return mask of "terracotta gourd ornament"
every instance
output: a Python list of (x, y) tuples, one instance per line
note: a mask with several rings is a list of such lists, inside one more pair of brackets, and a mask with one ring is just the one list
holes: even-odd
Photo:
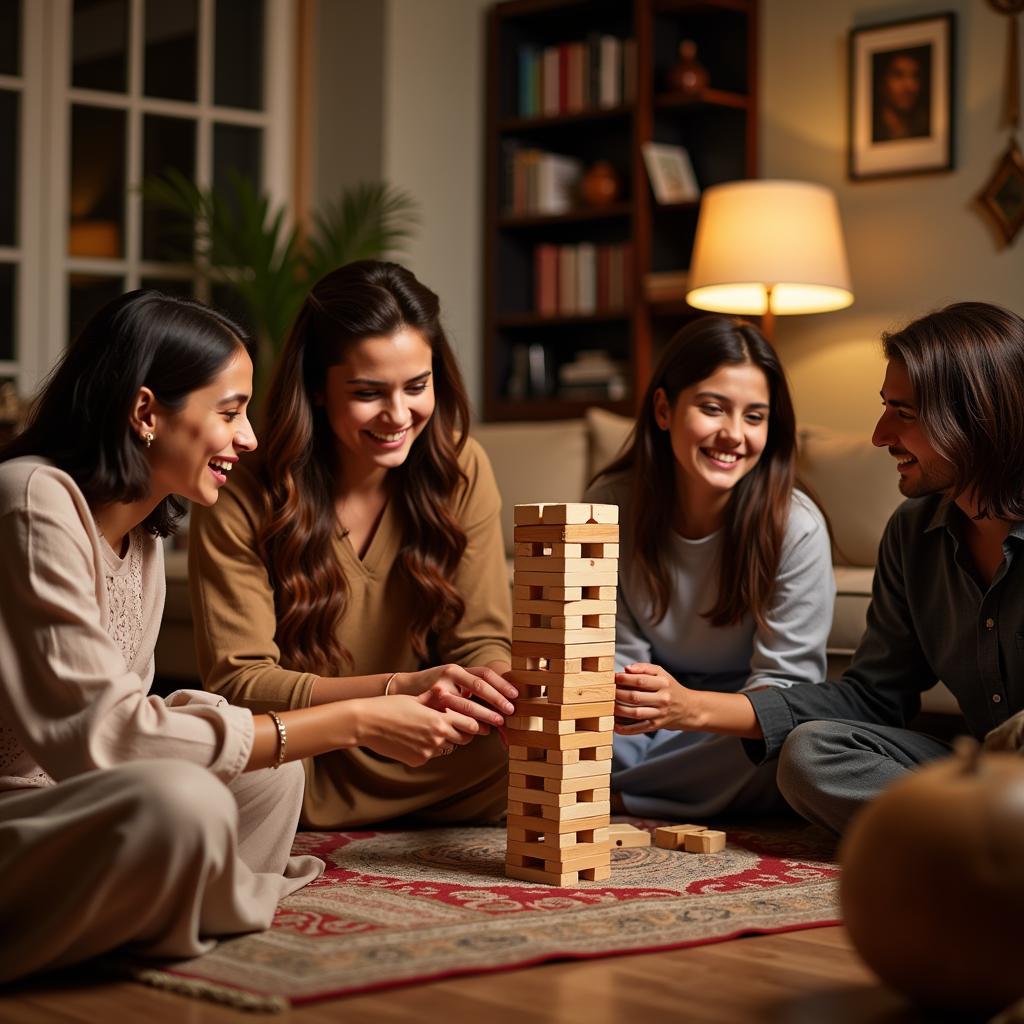
[(966, 740), (953, 756), (914, 772), (887, 790), (855, 819), (839, 851), (842, 864), (841, 895), (844, 921), (857, 951), (885, 983), (924, 1004), (951, 1009), (984, 1010), (1001, 1008), (1024, 996), (1020, 941), (1024, 910), (1024, 758), (1018, 753), (980, 753), (974, 741)]

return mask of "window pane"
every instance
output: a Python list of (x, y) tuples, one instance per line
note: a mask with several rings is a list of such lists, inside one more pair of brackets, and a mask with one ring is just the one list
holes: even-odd
[(21, 34), (20, 11), (20, 0), (0, 0), (0, 74), (15, 75), (20, 74), (20, 48)]
[(76, 87), (122, 92), (126, 90), (127, 74), (128, 0), (75, 0), (72, 34), (72, 84)]
[(15, 315), (14, 311), (16, 264), (0, 264), (0, 360), (13, 360), (16, 356), (16, 348), (14, 340)]
[(176, 0), (172, 3), (162, 0), (146, 0), (145, 16), (144, 93), (149, 96), (182, 100), (195, 100), (197, 95), (196, 87), (197, 71), (197, 33), (198, 17), (196, 0)]
[(114, 278), (95, 275), (71, 274), (68, 279), (69, 341), (77, 336), (88, 321), (101, 307), (124, 292), (124, 280), (118, 276)]
[(17, 155), (19, 151), (18, 140), (18, 116), (19, 94), (8, 91), (0, 91), (0, 246), (14, 246), (18, 244), (16, 222), (18, 179)]
[(214, 87), (214, 104), (219, 105), (261, 110), (263, 104), (264, 4), (262, 0), (216, 0)]
[(193, 298), (193, 284), (191, 280), (173, 279), (147, 277), (140, 280), (140, 287), (147, 289), (155, 289), (165, 294), (188, 298)]
[(261, 188), (261, 159), (262, 129), (243, 126), (214, 124), (213, 178), (215, 188), (221, 189), (229, 185), (233, 175), (240, 175), (249, 180), (258, 194)]
[(71, 157), (69, 254), (73, 256), (116, 258), (122, 255), (125, 211), (125, 145), (126, 116), (124, 111), (114, 109), (73, 105), (71, 119)]
[[(143, 168), (144, 178), (159, 175), (172, 168), (176, 169), (189, 179), (195, 179), (196, 125), (194, 120), (148, 115), (144, 119), (144, 139)], [(151, 260), (180, 258), (185, 249), (191, 249), (191, 225), (181, 217), (171, 212), (155, 209), (146, 203), (143, 213), (142, 255), (144, 259)]]

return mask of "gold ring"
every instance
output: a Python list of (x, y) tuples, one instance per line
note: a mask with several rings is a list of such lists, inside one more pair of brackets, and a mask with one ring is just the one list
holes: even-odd
[(449, 755), (453, 753), (455, 748), (454, 744), (449, 744), (442, 748), (439, 752), (441, 756), (445, 756)]

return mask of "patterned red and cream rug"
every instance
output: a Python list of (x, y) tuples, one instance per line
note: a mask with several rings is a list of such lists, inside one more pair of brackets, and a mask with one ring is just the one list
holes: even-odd
[(837, 868), (831, 838), (810, 826), (774, 826), (765, 830), (729, 828), (727, 850), (710, 856), (652, 848), (614, 849), (612, 880), (559, 889), (504, 878), (505, 830), (498, 828), (450, 828), (395, 832), (299, 833), (293, 850), (322, 857), (329, 867), (324, 877), (282, 902), (270, 931), (223, 942), (210, 954), (163, 969), (138, 972), (146, 983), (262, 1010), (455, 975), (509, 969), (556, 959), (597, 957), (704, 944), (741, 936), (831, 925), (838, 922)]

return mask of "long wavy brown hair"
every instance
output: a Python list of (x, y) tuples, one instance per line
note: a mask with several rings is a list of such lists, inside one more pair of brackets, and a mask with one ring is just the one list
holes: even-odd
[(467, 483), (457, 460), (467, 437), (469, 410), (463, 382), (441, 324), (438, 297), (399, 264), (367, 260), (350, 263), (330, 272), (313, 286), (297, 317), (268, 389), (263, 461), (265, 518), (257, 539), (274, 588), (277, 623), (276, 642), (287, 661), (301, 670), (325, 672), (353, 662), (338, 636), (338, 626), (344, 616), (348, 598), (347, 580), (331, 548), (340, 527), (335, 513), (337, 450), (325, 408), (313, 399), (325, 390), (327, 369), (343, 361), (349, 346), (369, 337), (390, 336), (404, 327), (419, 331), (431, 347), (435, 410), (401, 466), (388, 471), (403, 540), (397, 566), (411, 585), (413, 613), (408, 629), (417, 658), (427, 659), (431, 634), (457, 624), (464, 612), (464, 601), (449, 580), (465, 549), (467, 536), (450, 512), (456, 492)]
[(775, 351), (752, 324), (733, 317), (709, 316), (690, 322), (675, 334), (662, 353), (644, 397), (642, 409), (625, 451), (597, 477), (629, 472), (633, 509), (631, 529), (634, 561), (649, 596), (655, 623), (664, 618), (671, 595), (671, 582), (662, 557), (670, 540), (676, 497), (675, 461), (668, 433), (659, 428), (655, 415), (655, 391), (664, 389), (670, 406), (674, 407), (681, 392), (714, 374), (723, 365), (753, 364), (764, 372), (769, 386), (770, 400), (767, 443), (755, 467), (734, 486), (726, 507), (718, 575), (718, 593), (713, 607), (702, 614), (716, 627), (736, 624), (749, 612), (763, 628), (782, 552), (796, 477), (796, 432), (794, 411), (785, 376)]

